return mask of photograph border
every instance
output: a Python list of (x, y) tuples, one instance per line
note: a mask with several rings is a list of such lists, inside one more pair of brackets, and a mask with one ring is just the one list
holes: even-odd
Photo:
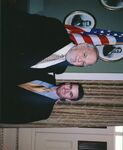
[(65, 73), (57, 75), (56, 74), (56, 79), (59, 80), (123, 80), (123, 73)]

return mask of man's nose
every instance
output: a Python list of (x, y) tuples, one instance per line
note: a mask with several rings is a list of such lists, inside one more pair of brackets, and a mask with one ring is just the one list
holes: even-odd
[(84, 60), (86, 59), (82, 56), (78, 55), (77, 57), (77, 61), (80, 62), (86, 61)]
[(80, 60), (79, 58), (77, 62), (79, 63), (77, 64), (83, 66), (84, 62), (84, 60), (80, 58)]
[(65, 92), (66, 94), (70, 92), (70, 89), (69, 88), (65, 90)]

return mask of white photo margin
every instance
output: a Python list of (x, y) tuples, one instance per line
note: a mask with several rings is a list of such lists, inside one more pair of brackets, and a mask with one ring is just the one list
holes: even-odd
[(64, 74), (55, 75), (56, 77), (56, 79), (61, 80), (59, 79), (66, 80), (123, 80), (123, 73), (62, 73)]

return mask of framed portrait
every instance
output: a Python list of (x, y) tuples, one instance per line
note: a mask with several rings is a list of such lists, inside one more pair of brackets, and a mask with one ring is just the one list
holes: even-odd
[(101, 4), (106, 8), (110, 10), (116, 10), (123, 9), (123, 0), (101, 0)]
[(123, 57), (123, 45), (104, 45), (100, 46), (97, 46), (97, 47), (99, 54), (100, 59), (106, 61), (118, 61), (122, 59)]
[(96, 21), (93, 15), (88, 12), (84, 11), (74, 11), (70, 13), (65, 17), (64, 22), (64, 24), (69, 25), (71, 25), (79, 27), (84, 29), (85, 30), (89, 30), (93, 28), (95, 26), (96, 22)]

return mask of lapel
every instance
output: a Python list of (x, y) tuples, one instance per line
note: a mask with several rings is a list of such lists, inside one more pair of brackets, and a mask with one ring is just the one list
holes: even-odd
[(30, 67), (33, 68), (40, 68), (38, 69), (42, 68), (46, 68), (60, 63), (65, 61), (65, 56), (67, 53), (74, 45), (75, 44), (71, 43), (67, 45), (62, 48), (49, 56), (50, 57), (51, 55), (51, 58), (53, 54), (58, 56), (63, 56), (64, 57), (60, 59), (61, 58), (59, 57), (59, 59), (53, 60), (52, 61), (48, 61), (48, 56), (47, 58), (46, 56), (47, 60), (46, 62), (41, 62), (44, 60), (39, 61), (39, 62), (32, 66)]
[(46, 72), (52, 72), (56, 74), (60, 74), (65, 72), (66, 69), (69, 64), (67, 61), (63, 61), (65, 62), (62, 62), (58, 64), (42, 69)]
[(35, 104), (33, 105), (40, 104), (46, 104), (50, 103), (51, 104), (55, 104), (55, 100), (53, 100), (50, 98), (46, 97), (42, 95), (37, 94), (33, 92), (20, 88), (18, 88), (18, 93), (17, 97), (18, 95), (17, 99), (21, 101), (21, 104), (23, 102), (30, 105)]
[(21, 84), (27, 82), (29, 82), (33, 80), (39, 80), (50, 83), (55, 85), (56, 83), (55, 76), (54, 75), (50, 75), (45, 71), (41, 69), (28, 69), (25, 73), (24, 71), (22, 75), (21, 73), (21, 75), (17, 77), (17, 81), (16, 85)]

